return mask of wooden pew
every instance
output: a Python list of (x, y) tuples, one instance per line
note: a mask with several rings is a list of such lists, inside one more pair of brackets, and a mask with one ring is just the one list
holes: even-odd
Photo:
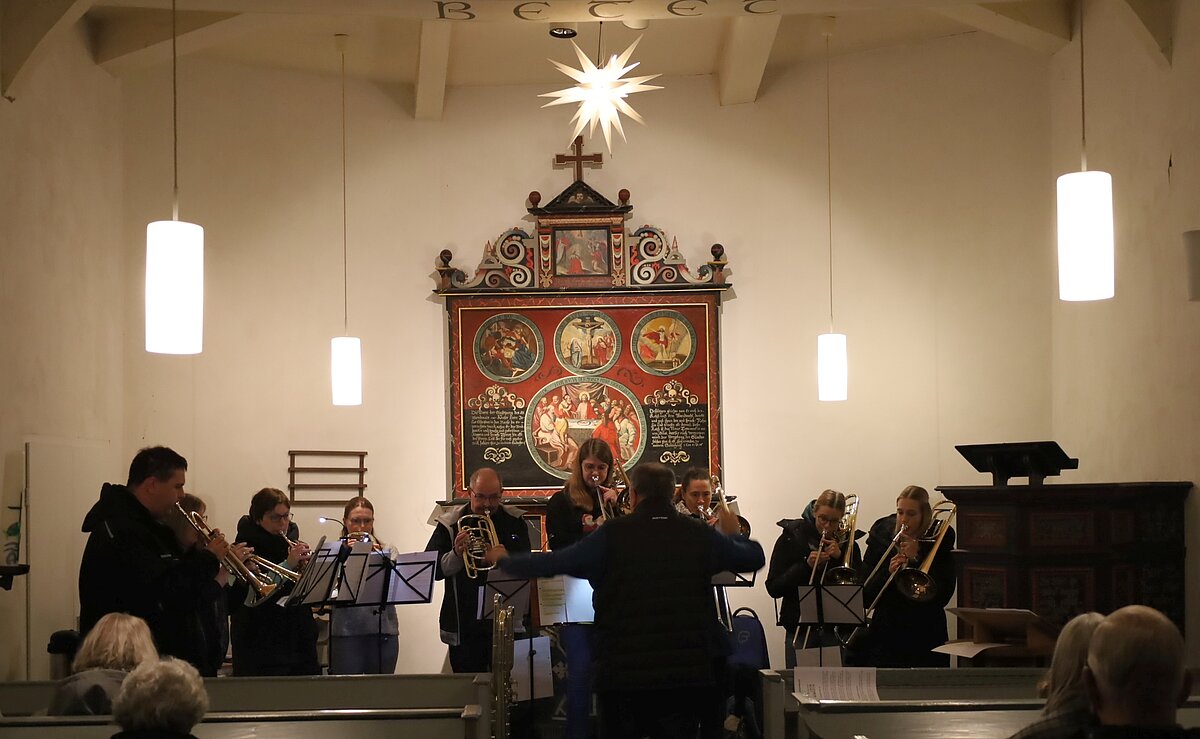
[[(209, 696), (211, 712), (300, 711), (320, 709), (391, 709), (460, 707), (469, 704), (485, 706), (484, 724), (490, 721), (491, 677), (486, 674), (430, 674), (426, 675), (378, 675), (240, 678), (207, 678), (204, 683)], [(7, 717), (30, 715), (45, 712), (56, 686), (54, 681), (0, 683), (0, 713)]]
[[(357, 739), (390, 739), (402, 735), (433, 739), (478, 739), (484, 711), (477, 704), (454, 708), (397, 709), (354, 711), (292, 711), (249, 713), (209, 713), (191, 732), (199, 739), (254, 737), (258, 739), (323, 739), (330, 736), (351, 736)], [(49, 739), (67, 736), (82, 739), (107, 739), (118, 730), (107, 717), (43, 717), (0, 718), (0, 735), (8, 739)]]
[[(960, 669), (939, 668), (935, 669), (878, 669), (877, 674), (877, 691), (883, 703), (918, 701), (930, 707), (940, 704), (949, 709), (961, 707), (976, 708), (986, 701), (1011, 709), (1040, 710), (1043, 702), (1037, 695), (1036, 686), (1045, 670), (1026, 668), (982, 668)], [(765, 739), (781, 739), (806, 736), (800, 704), (793, 694), (793, 674), (791, 670), (764, 670), (760, 672), (762, 719), (762, 727)]]
[[(921, 710), (915, 707), (905, 710), (862, 711), (862, 704), (842, 711), (832, 710), (806, 718), (813, 739), (854, 739), (858, 737), (899, 739), (933, 737), (941, 739), (1004, 739), (1040, 717), (1040, 710), (995, 710), (939, 711)], [(1200, 726), (1200, 707), (1189, 706), (1179, 709), (1177, 716), (1179, 723), (1188, 728)]]

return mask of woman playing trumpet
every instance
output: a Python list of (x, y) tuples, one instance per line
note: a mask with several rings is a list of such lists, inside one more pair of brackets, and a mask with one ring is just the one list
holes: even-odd
[(553, 495), (547, 503), (546, 524), (548, 545), (551, 550), (561, 549), (577, 541), (597, 528), (605, 517), (604, 504), (611, 508), (617, 504), (617, 491), (612, 488), (614, 457), (611, 447), (602, 439), (594, 437), (586, 440), (580, 447), (570, 477), (563, 489)]
[[(334, 607), (330, 617), (330, 674), (392, 674), (395, 670), (398, 654), (398, 621), (395, 605), (387, 605), (380, 607)], [(392, 549), (384, 545), (376, 537), (374, 525), (375, 515), (373, 504), (366, 497), (358, 496), (345, 503), (343, 517), (343, 536), (352, 539), (359, 537), (369, 537), (375, 550), (390, 558), (395, 556)]]
[(824, 572), (841, 565), (846, 546), (853, 547), (850, 563), (861, 571), (861, 560), (857, 545), (839, 531), (846, 508), (846, 496), (834, 490), (824, 490), (799, 519), (783, 519), (777, 523), (783, 530), (773, 547), (766, 583), (767, 593), (781, 601), (779, 613), (780, 625), (784, 626), (786, 635), (785, 650), (787, 668), (795, 667), (795, 648), (837, 645), (832, 629), (825, 629), (819, 637), (816, 629), (803, 629), (800, 634), (809, 633), (808, 639), (797, 639), (800, 618), (799, 587), (822, 583)]
[(955, 539), (954, 529), (950, 528), (942, 539), (928, 571), (936, 587), (933, 597), (926, 602), (917, 602), (906, 597), (889, 576), (903, 568), (919, 566), (932, 550), (934, 531), (930, 531), (934, 516), (926, 489), (910, 485), (902, 490), (896, 501), (896, 513), (877, 520), (870, 529), (864, 567), (869, 573), (885, 555), (889, 559), (864, 587), (864, 603), (873, 603), (878, 599), (869, 628), (860, 631), (847, 649), (845, 662), (849, 665), (887, 667), (949, 667), (949, 656), (929, 651), (947, 641), (947, 625), (944, 610), (955, 588), (955, 572), (952, 553)]
[[(235, 676), (288, 675), (321, 674), (316, 649), (317, 627), (310, 609), (305, 607), (279, 607), (274, 601), (255, 605), (255, 595), (240, 584), (231, 588), (230, 606), (233, 655), (233, 672)], [(237, 542), (249, 544), (260, 557), (297, 573), (309, 555), (309, 547), (299, 540), (298, 528), (291, 522), (290, 501), (281, 490), (264, 487), (252, 497), (248, 516), (242, 517), (238, 524)], [(293, 582), (281, 579), (275, 572), (263, 572), (263, 577), (279, 584), (275, 594), (284, 594)]]

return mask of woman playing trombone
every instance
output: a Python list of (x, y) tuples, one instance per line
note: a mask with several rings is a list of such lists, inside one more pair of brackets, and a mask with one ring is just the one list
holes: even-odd
[(613, 476), (614, 454), (609, 444), (600, 438), (592, 437), (583, 442), (573, 465), (571, 475), (563, 489), (553, 495), (547, 503), (546, 524), (548, 545), (551, 550), (561, 549), (574, 543), (600, 525), (605, 516), (605, 504), (610, 508), (615, 507), (617, 500), (617, 492), (611, 488)]
[[(839, 566), (844, 560), (845, 547), (852, 546), (851, 566), (861, 566), (857, 544), (841, 532), (841, 523), (846, 511), (846, 496), (834, 490), (824, 490), (799, 519), (783, 519), (777, 523), (783, 530), (773, 548), (766, 583), (767, 592), (774, 598), (781, 600), (779, 622), (785, 629), (787, 640), (785, 646), (786, 665), (789, 669), (795, 666), (795, 648), (837, 645), (832, 628), (819, 631), (800, 627), (799, 587), (822, 584), (825, 572)], [(796, 638), (799, 630), (803, 638)]]
[[(934, 515), (926, 488), (910, 485), (902, 490), (896, 501), (896, 513), (877, 520), (871, 527), (863, 570), (877, 573), (864, 586), (864, 603), (876, 603), (869, 627), (858, 632), (847, 647), (845, 663), (849, 665), (887, 667), (949, 667), (949, 656), (929, 651), (947, 641), (947, 624), (944, 609), (954, 591), (956, 580), (952, 553), (956, 533), (949, 527), (937, 543), (937, 550), (927, 568), (934, 590), (931, 598), (922, 602), (915, 601), (897, 583), (892, 574), (906, 567), (919, 568), (935, 547)], [(950, 527), (948, 519), (940, 519), (940, 526)], [(876, 569), (886, 555), (888, 560)]]

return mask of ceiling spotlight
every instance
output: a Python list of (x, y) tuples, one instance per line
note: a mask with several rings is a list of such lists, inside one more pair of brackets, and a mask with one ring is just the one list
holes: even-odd
[(570, 39), (577, 36), (577, 23), (571, 22), (562, 22), (551, 25), (549, 31), (549, 35), (554, 38), (563, 39)]

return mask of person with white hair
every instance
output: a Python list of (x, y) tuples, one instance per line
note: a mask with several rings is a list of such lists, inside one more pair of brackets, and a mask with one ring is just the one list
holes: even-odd
[(147, 624), (140, 618), (122, 613), (109, 613), (100, 618), (79, 647), (72, 665), (72, 675), (61, 681), (56, 688), (47, 711), (47, 715), (107, 715), (112, 713), (112, 703), (128, 674), (143, 662), (157, 659), (159, 655)]
[(202, 679), (195, 667), (183, 660), (168, 657), (161, 660), (152, 660), (139, 665), (126, 679), (113, 706), (114, 721), (123, 729), (111, 739), (196, 739), (189, 733), (208, 711), (209, 701)]
[(1190, 677), (1184, 665), (1185, 647), (1181, 633), (1172, 621), (1154, 608), (1132, 604), (1113, 612), (1097, 627), (1091, 638), (1084, 675), (1091, 702), (1099, 724), (1087, 735), (1096, 739), (1136, 738), (1141, 739), (1175, 739), (1185, 737), (1200, 737), (1200, 729), (1185, 729), (1176, 722), (1176, 709), (1189, 697)]
[(1042, 713), (1042, 718), (1013, 735), (1010, 739), (1068, 739), (1095, 725), (1096, 720), (1091, 708), (1083, 675), (1091, 637), (1105, 617), (1095, 611), (1074, 616), (1063, 628), (1057, 639), (1050, 667), (1039, 686), (1039, 691), (1046, 700)]

